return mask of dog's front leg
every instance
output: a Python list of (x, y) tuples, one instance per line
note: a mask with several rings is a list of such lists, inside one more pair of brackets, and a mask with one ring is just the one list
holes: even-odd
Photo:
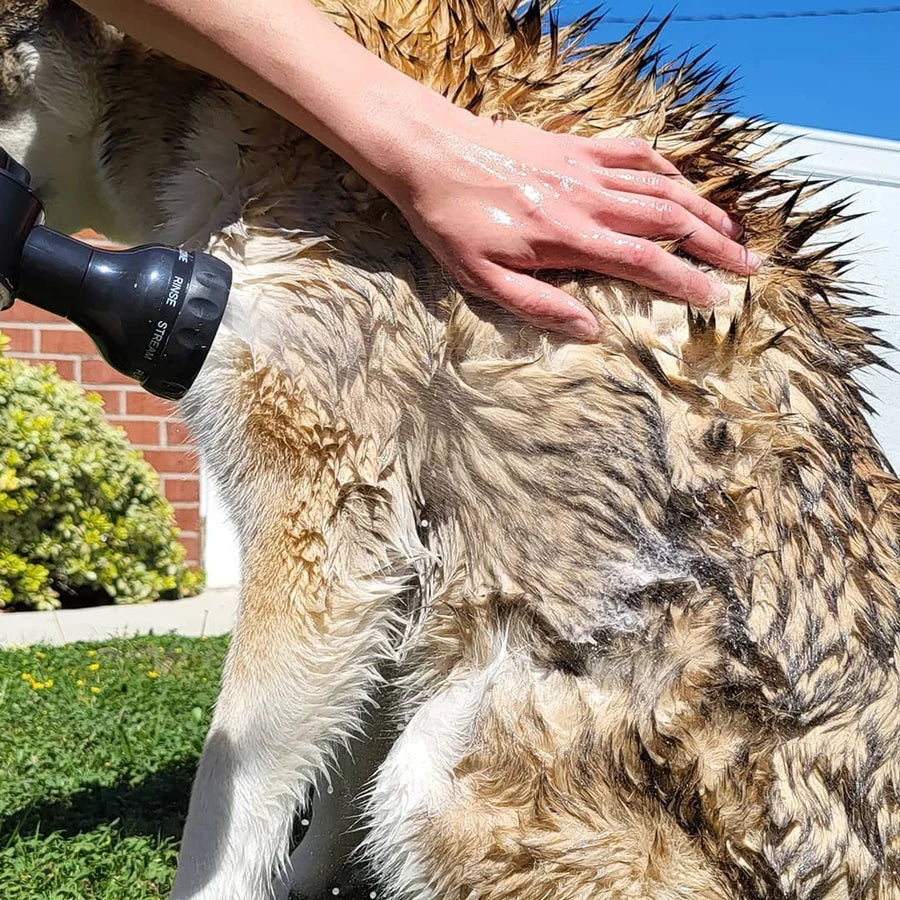
[[(316, 465), (313, 472), (293, 474), (288, 462), (278, 465), (252, 499), (260, 521), (244, 528), (245, 562), (240, 613), (225, 668), (222, 687), (193, 790), (172, 900), (263, 900), (272, 896), (273, 872), (285, 864), (292, 821), (308, 790), (329, 761), (332, 746), (352, 732), (375, 675), (377, 662), (387, 651), (392, 594), (404, 588), (403, 564), (384, 547), (391, 492), (374, 476), (367, 491), (359, 482), (360, 465), (351, 466), (352, 485), (341, 483), (342, 465)], [(352, 491), (358, 488), (365, 502), (354, 501)]]

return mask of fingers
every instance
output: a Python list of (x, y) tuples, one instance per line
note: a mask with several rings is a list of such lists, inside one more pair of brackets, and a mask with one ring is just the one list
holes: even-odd
[(494, 301), (522, 319), (538, 327), (566, 334), (584, 341), (597, 341), (600, 336), (600, 326), (591, 312), (567, 293), (533, 277), (507, 269), (500, 265), (490, 263), (484, 269), (477, 283), (468, 282), (467, 288), (476, 294)]
[(760, 257), (735, 242), (743, 229), (720, 209), (697, 194), (680, 175), (679, 170), (645, 141), (635, 138), (586, 141), (605, 166), (594, 174), (604, 188), (595, 197), (599, 205), (591, 215), (601, 227), (639, 237), (678, 239), (687, 252), (702, 260), (741, 274), (754, 274), (761, 265)]
[(622, 138), (597, 140), (592, 142), (601, 160), (604, 167), (619, 169), (633, 169), (675, 176), (681, 176), (678, 168), (650, 146), (647, 142), (637, 138)]
[(639, 194), (604, 191), (601, 205), (605, 208), (600, 216), (603, 226), (630, 235), (653, 238), (680, 239), (682, 247), (694, 256), (720, 267), (743, 274), (753, 274), (759, 269), (761, 261), (758, 255), (727, 237), (684, 207), (665, 199), (657, 199)]
[(727, 301), (730, 295), (726, 286), (671, 254), (649, 240), (600, 229), (586, 237), (579, 247), (572, 245), (550, 264), (554, 267), (583, 269), (633, 282), (674, 299), (685, 301), (695, 307), (708, 308)]
[(654, 173), (623, 169), (603, 169), (597, 174), (605, 187), (625, 193), (643, 195), (661, 199), (681, 207), (712, 228), (733, 239), (739, 239), (743, 229), (719, 208), (698, 194), (682, 181)]

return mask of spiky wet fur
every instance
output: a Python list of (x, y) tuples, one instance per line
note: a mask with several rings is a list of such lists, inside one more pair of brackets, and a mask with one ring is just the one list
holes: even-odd
[[(526, 329), (450, 286), (389, 204), (323, 148), (230, 92), (105, 32), (93, 56), (80, 45), (68, 65), (91, 71), (104, 101), (89, 140), (107, 221), (85, 223), (209, 248), (234, 266), (236, 288), (227, 327), (184, 407), (237, 524), (245, 561), (241, 612), (191, 803), (175, 897), (255, 900), (268, 894), (271, 869), (284, 858), (293, 813), (342, 741), (365, 727), (361, 712), (375, 684), (387, 677), (400, 709), (399, 734), (371, 786), (369, 857), (388, 897), (547, 900), (618, 898), (900, 898), (897, 484), (867, 426), (854, 371), (875, 361), (876, 337), (856, 321), (868, 311), (846, 303), (845, 262), (820, 237), (844, 216), (841, 204), (815, 207), (816, 185), (793, 183), (755, 147), (766, 127), (729, 119), (723, 82), (700, 62), (661, 63), (653, 34), (599, 47), (586, 46), (589, 17), (563, 30), (536, 4), (514, 15), (486, 0), (414, 0), (346, 5), (324, 0), (323, 9), (374, 52), (480, 115), (506, 116), (585, 135), (638, 135), (656, 143), (702, 191), (745, 223), (748, 243), (768, 260), (749, 285), (732, 278), (732, 303), (709, 320), (632, 285), (582, 275), (558, 277), (611, 326), (599, 346), (579, 346)], [(159, 80), (188, 89), (192, 129), (166, 135), (160, 116), (180, 103)], [(37, 47), (61, 45), (58, 17), (69, 6), (53, 2), (28, 40)], [(41, 154), (26, 140), (32, 166)]]

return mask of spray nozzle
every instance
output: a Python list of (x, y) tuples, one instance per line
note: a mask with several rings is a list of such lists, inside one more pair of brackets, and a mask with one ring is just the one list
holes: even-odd
[(231, 287), (231, 268), (208, 254), (158, 246), (144, 246), (122, 251), (101, 250), (42, 226), (43, 208), (30, 188), (30, 172), (0, 148), (0, 309), (8, 308), (16, 297), (71, 320), (91, 337), (103, 357), (117, 370), (141, 383), (151, 393), (173, 400), (183, 396), (194, 381), (208, 353), (223, 316)]

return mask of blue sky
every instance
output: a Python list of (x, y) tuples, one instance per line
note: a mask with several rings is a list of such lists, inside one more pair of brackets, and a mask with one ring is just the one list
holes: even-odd
[[(773, 121), (900, 140), (900, 12), (885, 14), (722, 22), (670, 23), (663, 34), (663, 43), (675, 53), (693, 46), (713, 49), (710, 57), (728, 69), (737, 68), (739, 80), (734, 91), (738, 112), (761, 115)], [(649, 11), (661, 15), (673, 10), (679, 15), (697, 15), (845, 9), (860, 9), (867, 6), (900, 6), (887, 0), (700, 0), (663, 3), (608, 0), (603, 4), (609, 17), (636, 18)], [(598, 4), (584, 0), (560, 0), (560, 19), (567, 22)], [(601, 24), (596, 31), (598, 41), (615, 40), (628, 30), (627, 24)]]

